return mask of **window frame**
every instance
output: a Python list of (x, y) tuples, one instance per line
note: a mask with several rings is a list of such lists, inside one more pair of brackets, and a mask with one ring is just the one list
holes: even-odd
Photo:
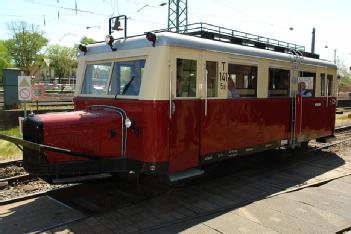
[[(320, 73), (320, 97), (326, 97), (326, 83), (325, 85), (326, 77), (327, 77), (326, 73)], [(323, 78), (322, 80), (322, 76), (324, 76)]]
[[(108, 92), (109, 83), (110, 81), (112, 72), (114, 67), (114, 63), (110, 60), (105, 60), (101, 61), (87, 62), (84, 67), (83, 80), (82, 80), (79, 92), (79, 94), (77, 95), (81, 96), (94, 97), (98, 97), (105, 96)], [(103, 64), (107, 64), (110, 63), (111, 65), (108, 78), (107, 81), (107, 86), (106, 93), (100, 95), (96, 94), (90, 94), (82, 93), (82, 91), (84, 87), (85, 82), (85, 78), (87, 70), (88, 65), (96, 65)]]
[[(146, 55), (136, 55), (138, 56), (124, 57), (113, 59), (96, 60), (92, 61), (90, 60), (85, 62), (84, 67), (84, 69), (82, 73), (82, 81), (80, 84), (79, 92), (77, 94), (78, 97), (84, 97), (105, 98), (115, 98), (115, 94), (109, 94), (108, 91), (108, 87), (105, 94), (102, 95), (84, 94), (81, 93), (84, 84), (86, 71), (87, 66), (90, 65), (106, 63), (111, 63), (111, 69), (109, 74), (108, 85), (109, 86), (111, 82), (112, 77), (112, 73), (116, 62), (125, 62), (139, 60), (145, 60), (144, 68), (144, 72), (143, 76), (144, 76), (145, 72), (145, 68), (147, 67), (147, 62), (148, 60)], [(140, 92), (138, 96), (121, 95), (117, 95), (117, 98), (124, 99), (138, 99), (140, 96)], [(140, 86), (140, 91), (141, 91), (142, 86)], [(143, 77), (140, 79), (143, 80)]]
[[(303, 97), (306, 98), (312, 98), (317, 97), (316, 94), (316, 87), (317, 81), (316, 83), (318, 73), (315, 71), (305, 70), (301, 70), (303, 71), (299, 71), (298, 82), (297, 82), (298, 84), (297, 89), (297, 93), (299, 93), (299, 82), (300, 84), (299, 78), (302, 77), (302, 78), (306, 76), (301, 76), (301, 74), (304, 75), (302, 74), (308, 73), (315, 74), (315, 76), (313, 78), (313, 89), (312, 96), (310, 97)], [(305, 77), (310, 77), (308, 76), (307, 76)]]
[[(127, 99), (132, 98), (130, 99), (134, 99), (140, 96), (141, 86), (143, 78), (144, 72), (145, 74), (146, 59), (145, 57), (145, 59), (141, 59), (125, 60), (112, 61), (113, 65), (113, 67), (111, 71), (109, 82), (109, 85), (107, 91), (107, 96), (111, 96), (119, 98), (123, 98), (126, 97)], [(142, 61), (140, 60), (144, 60), (144, 71), (141, 77), (140, 78), (141, 81), (139, 89), (139, 94), (137, 95), (129, 95), (117, 94), (117, 95), (112, 93), (111, 95), (109, 92), (109, 87), (111, 86), (112, 80), (113, 77), (112, 77), (114, 70), (116, 66), (116, 63), (123, 62)]]
[[(326, 91), (327, 93), (325, 94), (329, 97), (333, 97), (335, 95), (334, 92), (334, 75), (332, 74), (328, 74), (327, 72), (326, 77), (326, 84), (327, 82), (326, 86), (327, 90)], [(329, 89), (329, 79), (331, 76), (331, 89)], [(330, 92), (330, 96), (329, 94)]]
[[(277, 66), (270, 66), (268, 67), (268, 71), (267, 88), (267, 98), (290, 98), (291, 96), (291, 84), (292, 70), (288, 68)], [(270, 88), (270, 71), (271, 69), (287, 71), (288, 73), (288, 91), (287, 95), (281, 96), (270, 96), (270, 92), (269, 94)]]
[[(208, 83), (206, 84), (207, 90), (204, 91), (207, 93), (207, 97), (204, 98), (211, 99), (218, 99), (220, 98), (219, 85), (219, 61), (211, 59), (205, 59), (205, 64), (204, 62), (205, 68), (205, 72), (208, 72), (207, 68), (207, 62), (217, 63), (216, 64), (216, 77), (215, 75), (216, 81), (216, 96), (208, 96)], [(207, 83), (208, 81), (208, 73), (207, 74)], [(205, 90), (205, 87), (204, 88)]]
[[(227, 87), (227, 92), (228, 90), (228, 79), (230, 79), (230, 68), (229, 70), (230, 65), (242, 66), (251, 67), (255, 67), (256, 69), (256, 81), (255, 94), (254, 96), (241, 96), (234, 98), (229, 98), (227, 95), (226, 99), (233, 99), (248, 98), (252, 98), (257, 99), (258, 97), (258, 82), (259, 70), (260, 64), (256, 62), (248, 62), (240, 60), (229, 60), (227, 63), (227, 71), (228, 75), (226, 83)], [(245, 88), (242, 89), (249, 90), (251, 89)], [(241, 89), (236, 88), (239, 90)]]
[[(199, 67), (201, 64), (201, 59), (199, 62), (199, 58), (193, 57), (183, 56), (179, 55), (174, 57), (175, 59), (175, 65), (173, 73), (173, 81), (172, 86), (174, 86), (172, 93), (174, 90), (173, 97), (173, 98), (178, 99), (198, 99), (199, 97), (200, 89), (199, 91), (199, 86), (201, 82), (200, 78), (199, 80), (200, 75), (200, 71), (201, 67)], [(195, 96), (190, 96), (192, 97), (187, 96), (185, 97), (181, 96), (177, 96), (177, 74), (178, 76), (177, 69), (178, 69), (177, 64), (178, 59), (187, 60), (191, 60), (196, 62), (196, 79), (195, 77), (196, 82), (195, 89)]]

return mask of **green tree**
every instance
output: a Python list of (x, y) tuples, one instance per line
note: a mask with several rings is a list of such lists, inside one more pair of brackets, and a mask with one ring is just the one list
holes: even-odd
[(10, 55), (4, 41), (1, 41), (0, 39), (0, 83), (2, 83), (3, 77), (3, 69), (11, 66), (11, 60)]
[(85, 45), (97, 43), (96, 42), (94, 39), (86, 37), (87, 36), (83, 36), (80, 41), (81, 44), (85, 44)]
[(336, 63), (338, 70), (337, 69), (338, 83), (338, 87), (340, 92), (350, 92), (351, 88), (351, 74), (349, 69), (345, 64), (345, 60), (338, 56), (336, 59)]
[(50, 60), (50, 66), (54, 68), (55, 73), (58, 77), (59, 78), (59, 82), (61, 82), (61, 78), (62, 78), (69, 75), (70, 71), (77, 66), (77, 53), (76, 49), (55, 44), (48, 47), (48, 51), (47, 55)]
[(6, 45), (13, 60), (17, 66), (24, 70), (25, 74), (29, 74), (36, 61), (38, 61), (38, 58), (43, 47), (47, 45), (48, 41), (43, 35), (44, 33), (39, 31), (38, 28), (33, 26), (29, 27), (25, 22), (21, 22), (17, 23), (14, 22), (9, 25), (9, 27), (12, 32), (13, 38), (6, 41)]

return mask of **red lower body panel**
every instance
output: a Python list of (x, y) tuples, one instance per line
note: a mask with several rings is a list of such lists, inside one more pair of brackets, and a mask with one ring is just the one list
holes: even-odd
[(206, 155), (215, 152), (219, 152), (232, 149), (238, 149), (257, 145), (269, 142), (276, 141), (283, 139), (288, 139), (289, 135), (290, 125), (291, 101), (287, 98), (285, 99), (238, 99), (216, 100), (208, 100), (207, 116), (204, 113), (204, 103), (202, 103), (201, 126), (201, 155)]
[[(208, 100), (207, 112), (205, 116), (205, 104), (203, 100), (174, 100), (175, 108), (171, 121), (169, 118), (168, 101), (117, 100), (79, 97), (75, 99), (75, 109), (80, 110), (88, 106), (97, 104), (117, 106), (125, 110), (128, 117), (135, 122), (135, 128), (139, 130), (128, 129), (127, 140), (127, 158), (145, 162), (169, 162), (169, 173), (198, 166), (200, 157), (233, 149), (241, 149), (271, 142), (280, 142), (280, 140), (289, 138), (292, 111), (290, 98), (250, 99), (227, 99), (223, 100), (213, 99)], [(334, 126), (335, 106), (333, 99), (319, 98), (303, 98), (300, 117), (301, 129), (297, 136), (307, 139), (322, 137), (333, 134)], [(98, 150), (104, 158), (117, 153), (119, 143), (110, 142), (108, 137), (92, 136), (92, 144), (99, 142)], [(93, 126), (99, 128), (99, 119)]]

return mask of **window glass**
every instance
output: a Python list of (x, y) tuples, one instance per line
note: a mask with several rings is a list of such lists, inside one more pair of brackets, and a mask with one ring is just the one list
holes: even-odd
[(111, 63), (104, 63), (100, 64), (88, 64), (86, 67), (85, 75), (83, 85), (81, 92), (83, 94), (88, 94), (99, 95), (106, 94), (107, 92), (108, 83), (111, 66)]
[(315, 96), (314, 93), (315, 89), (314, 88), (316, 73), (304, 72), (300, 72), (298, 87), (299, 94), (304, 97), (311, 97)]
[(228, 71), (229, 75), (228, 84), (228, 97), (256, 97), (257, 89), (257, 67), (253, 66), (240, 65), (232, 64), (228, 64)]
[(144, 70), (145, 60), (136, 60), (132, 61), (124, 61), (115, 63), (112, 75), (111, 83), (109, 89), (109, 94), (118, 95), (134, 96), (138, 96), (140, 91), (141, 82)]
[(196, 97), (196, 89), (197, 69), (197, 61), (195, 60), (183, 59), (177, 59), (177, 73), (176, 96), (179, 97)]
[(217, 97), (218, 95), (218, 86), (217, 71), (218, 67), (217, 62), (215, 62), (207, 61), (206, 63), (207, 77), (207, 96), (210, 97)]
[(327, 77), (328, 87), (328, 96), (332, 96), (333, 94), (333, 75), (329, 75), (328, 73)]
[(269, 95), (270, 97), (283, 96), (289, 96), (290, 73), (290, 71), (288, 70), (278, 69), (274, 68), (270, 68), (269, 71)]
[(321, 75), (320, 73), (321, 83), (321, 96), (326, 96), (325, 91), (325, 86), (326, 88), (325, 83), (325, 75), (323, 72)]

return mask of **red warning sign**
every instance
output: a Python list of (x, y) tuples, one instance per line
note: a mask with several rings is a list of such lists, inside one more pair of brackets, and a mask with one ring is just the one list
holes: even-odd
[(31, 77), (29, 76), (18, 76), (18, 99), (21, 101), (30, 101), (31, 99)]

